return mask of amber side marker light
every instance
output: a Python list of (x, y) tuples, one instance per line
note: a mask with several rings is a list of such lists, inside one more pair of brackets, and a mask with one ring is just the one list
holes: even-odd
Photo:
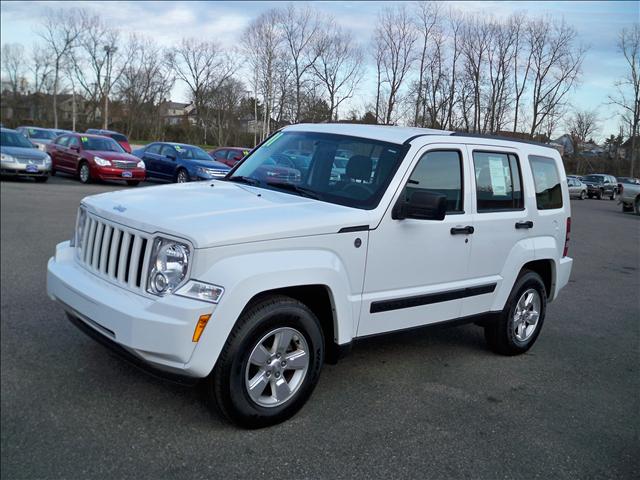
[(201, 315), (195, 328), (194, 333), (192, 339), (193, 342), (198, 342), (211, 316), (211, 314), (207, 314), (205, 315)]

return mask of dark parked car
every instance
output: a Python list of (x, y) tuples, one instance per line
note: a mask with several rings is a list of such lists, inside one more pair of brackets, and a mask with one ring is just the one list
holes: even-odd
[(126, 181), (128, 185), (135, 186), (145, 179), (145, 166), (143, 161), (127, 152), (114, 140), (104, 136), (85, 134), (66, 134), (58, 137), (51, 143), (47, 145), (48, 152), (52, 159), (52, 176), (58, 171), (77, 175), (82, 183), (88, 183), (95, 179), (104, 180), (121, 180)]
[(223, 178), (231, 168), (222, 163), (216, 161), (202, 149), (196, 146), (185, 144), (166, 142), (155, 142), (136, 150), (132, 153), (144, 161), (147, 169), (147, 178), (152, 178), (180, 183), (198, 180), (209, 180), (213, 178)]
[(105, 136), (114, 139), (127, 153), (131, 153), (132, 150), (127, 137), (123, 134), (114, 131), (99, 129), (87, 129), (86, 133), (97, 135)]
[(214, 160), (232, 167), (247, 155), (252, 149), (245, 147), (221, 147), (216, 149), (209, 152), (209, 154)]
[(619, 192), (618, 187), (618, 182), (614, 176), (605, 174), (591, 174), (582, 177), (582, 182), (587, 185), (587, 194), (589, 198), (594, 198), (601, 199), (607, 197), (611, 200), (615, 200)]

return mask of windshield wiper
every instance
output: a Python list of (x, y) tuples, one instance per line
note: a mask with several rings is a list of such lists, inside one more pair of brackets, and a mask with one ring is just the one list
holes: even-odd
[(267, 185), (293, 192), (305, 197), (316, 199), (320, 198), (317, 192), (314, 191), (305, 187), (302, 187), (294, 184), (282, 182), (266, 182)]
[(254, 186), (258, 186), (260, 185), (260, 181), (254, 178), (245, 176), (233, 176), (231, 177), (225, 179), (225, 180), (233, 182), (242, 183), (249, 184), (247, 185)]

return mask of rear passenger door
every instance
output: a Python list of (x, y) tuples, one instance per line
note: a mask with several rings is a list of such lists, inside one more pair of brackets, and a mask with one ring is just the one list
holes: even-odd
[(155, 143), (148, 146), (145, 150), (142, 158), (145, 163), (147, 177), (159, 177), (158, 166), (158, 156), (162, 145), (158, 143)]
[(160, 151), (160, 155), (158, 157), (158, 170), (161, 178), (168, 180), (173, 180), (176, 172), (177, 164), (177, 160), (178, 154), (176, 150), (173, 146), (169, 145), (163, 145)]
[(531, 233), (535, 228), (531, 215), (530, 206), (526, 204), (523, 186), (522, 164), (526, 159), (517, 149), (506, 147), (493, 147), (468, 145), (467, 150), (471, 160), (472, 178), (472, 201), (470, 207), (472, 213), (474, 230), (470, 244), (469, 277), (475, 285), (489, 285), (493, 287), (488, 293), (465, 298), (462, 305), (461, 316), (467, 316), (490, 311), (496, 297), (494, 292), (498, 292), (503, 282), (513, 282), (520, 268), (522, 258), (533, 251)]

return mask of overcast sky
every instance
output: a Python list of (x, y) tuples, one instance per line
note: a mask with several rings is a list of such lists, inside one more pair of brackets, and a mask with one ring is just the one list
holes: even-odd
[[(237, 46), (243, 30), (251, 20), (265, 10), (283, 4), (278, 2), (51, 2), (1, 1), (1, 44), (18, 42), (30, 48), (38, 38), (36, 32), (46, 9), (51, 7), (70, 8), (82, 7), (100, 14), (103, 18), (126, 34), (132, 32), (143, 34), (165, 45), (175, 44), (184, 36), (195, 36), (201, 39), (212, 39), (229, 48)], [(607, 104), (607, 95), (613, 92), (615, 81), (625, 73), (624, 59), (616, 50), (616, 40), (621, 29), (640, 21), (640, 1), (619, 2), (499, 2), (484, 1), (480, 2), (448, 2), (461, 11), (476, 11), (491, 16), (504, 17), (515, 11), (524, 11), (533, 16), (546, 15), (562, 17), (577, 30), (580, 41), (590, 47), (585, 59), (581, 84), (571, 96), (571, 104), (579, 108), (597, 109), (602, 120), (601, 137), (618, 131), (618, 123), (614, 109)], [(312, 3), (316, 9), (333, 14), (338, 22), (352, 30), (360, 43), (367, 44), (371, 36), (378, 11), (392, 2), (292, 2), (297, 3)], [(371, 79), (363, 83), (360, 93), (353, 99), (353, 105), (362, 108), (372, 94)], [(172, 94), (175, 101), (187, 101), (187, 95), (183, 85), (177, 85)]]

